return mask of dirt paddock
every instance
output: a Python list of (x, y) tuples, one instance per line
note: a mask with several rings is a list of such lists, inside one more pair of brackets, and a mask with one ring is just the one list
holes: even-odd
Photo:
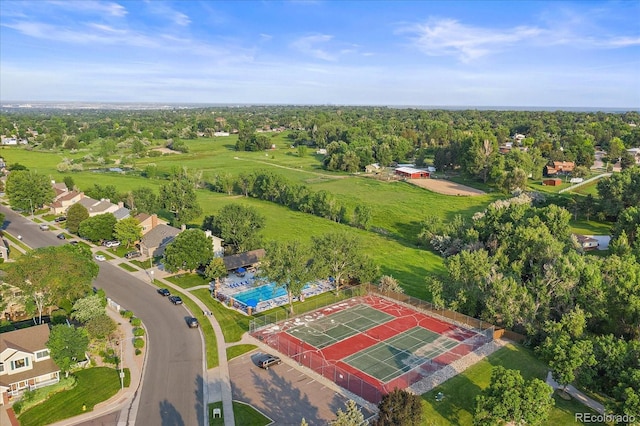
[(482, 195), (486, 192), (471, 187), (453, 182), (448, 180), (440, 179), (410, 179), (408, 182), (434, 192), (446, 195), (473, 196)]

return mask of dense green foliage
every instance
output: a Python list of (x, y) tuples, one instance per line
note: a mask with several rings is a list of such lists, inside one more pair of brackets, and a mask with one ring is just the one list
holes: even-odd
[(165, 250), (163, 261), (165, 268), (169, 271), (187, 270), (192, 271), (201, 266), (209, 264), (213, 256), (213, 248), (211, 240), (201, 229), (188, 229), (177, 235), (172, 242), (168, 244)]
[(64, 245), (41, 248), (27, 252), (9, 265), (6, 270), (5, 282), (21, 290), (20, 301), (34, 317), (38, 317), (39, 323), (44, 308), (63, 305), (66, 301), (73, 302), (89, 293), (91, 283), (98, 273), (98, 266), (91, 260), (91, 253), (79, 246)]
[(82, 328), (77, 328), (64, 324), (60, 324), (52, 327), (47, 345), (50, 351), (51, 357), (63, 372), (68, 372), (72, 365), (85, 359), (85, 352), (87, 351), (89, 343), (89, 338), (86, 330)]
[(378, 417), (373, 423), (374, 426), (416, 426), (421, 424), (422, 418), (422, 407), (419, 396), (404, 390), (397, 388), (384, 396), (378, 406), (379, 410)]
[(6, 194), (11, 204), (14, 209), (20, 209), (32, 213), (37, 209), (41, 208), (43, 205), (52, 201), (55, 194), (47, 176), (38, 173), (34, 171), (12, 171), (7, 178), (5, 188)]
[(89, 213), (86, 207), (79, 203), (75, 203), (68, 209), (67, 214), (67, 218), (66, 225), (69, 232), (76, 234), (78, 233), (80, 228), (80, 224), (85, 220), (89, 218)]
[(260, 248), (261, 244), (261, 237), (259, 232), (264, 226), (265, 222), (265, 218), (254, 208), (236, 204), (231, 204), (222, 208), (218, 214), (214, 216), (207, 216), (204, 220), (203, 225), (203, 229), (212, 231), (214, 235), (216, 235), (223, 239), (226, 247), (227, 254), (241, 253), (251, 250)]
[(105, 213), (87, 218), (81, 222), (78, 231), (80, 236), (94, 242), (98, 242), (112, 239), (114, 235), (114, 230), (117, 220), (112, 213)]
[(495, 366), (492, 372), (490, 385), (477, 397), (473, 425), (482, 426), (505, 424), (515, 424), (542, 425), (546, 423), (554, 403), (552, 396), (553, 391), (551, 387), (539, 379), (535, 378), (528, 382), (525, 381), (519, 371), (507, 369), (501, 366)]

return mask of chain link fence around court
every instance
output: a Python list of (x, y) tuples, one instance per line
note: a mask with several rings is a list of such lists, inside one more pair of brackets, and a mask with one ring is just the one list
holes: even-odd
[[(250, 322), (250, 333), (254, 334), (259, 331), (264, 330), (257, 337), (278, 351), (351, 392), (375, 404), (379, 403), (383, 396), (397, 387), (402, 389), (407, 388), (493, 340), (495, 325), (457, 312), (442, 308), (420, 299), (400, 293), (388, 292), (380, 292), (376, 286), (368, 284), (345, 289), (333, 299), (321, 299), (314, 305), (306, 305), (304, 310), (300, 310), (293, 316), (283, 313), (257, 317)], [(474, 335), (460, 342), (458, 346), (431, 359), (427, 359), (418, 366), (385, 383), (371, 383), (358, 375), (326, 361), (320, 350), (305, 348), (304, 343), (283, 332), (279, 324), (292, 320), (314, 310), (359, 296), (363, 296), (370, 294), (389, 299), (409, 306), (428, 315), (469, 330), (474, 331)], [(264, 333), (266, 327), (272, 327), (272, 332)]]
[(360, 285), (343, 289), (337, 294), (334, 292), (323, 293), (315, 298), (307, 300), (303, 303), (296, 305), (296, 311), (294, 315), (290, 315), (287, 309), (270, 314), (259, 315), (250, 321), (249, 326), (249, 333), (252, 334), (263, 328), (302, 316), (309, 312), (315, 311), (321, 308), (335, 304), (352, 298), (366, 295), (369, 290), (368, 286), (364, 285)]

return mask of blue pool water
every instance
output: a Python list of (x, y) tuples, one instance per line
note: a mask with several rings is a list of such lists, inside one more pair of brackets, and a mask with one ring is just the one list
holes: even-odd
[[(249, 290), (233, 295), (233, 298), (245, 304), (250, 300), (257, 302), (264, 301), (277, 298), (282, 296), (286, 296), (287, 294), (285, 287), (276, 287), (275, 283), (269, 283), (259, 287), (253, 288)], [(305, 285), (304, 289), (308, 288), (308, 285)]]

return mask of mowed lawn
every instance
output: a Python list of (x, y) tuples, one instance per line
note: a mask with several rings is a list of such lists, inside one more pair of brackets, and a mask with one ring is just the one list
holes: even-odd
[(74, 388), (54, 394), (41, 404), (37, 405), (21, 414), (19, 418), (21, 426), (37, 426), (49, 424), (84, 413), (83, 404), (87, 411), (92, 411), (95, 405), (108, 399), (117, 393), (121, 386), (118, 373), (115, 369), (104, 367), (95, 367), (74, 373), (78, 382)]
[[(475, 402), (475, 397), (490, 384), (492, 366), (499, 366), (519, 370), (526, 381), (535, 378), (545, 380), (548, 368), (544, 363), (536, 358), (531, 351), (519, 345), (509, 344), (443, 384), (422, 395), (424, 425), (472, 425)], [(596, 414), (576, 400), (566, 401), (554, 395), (555, 405), (546, 424), (553, 425), (562, 425), (575, 424), (575, 412), (588, 412)], [(438, 403), (435, 398), (439, 392), (444, 393), (444, 399)]]

